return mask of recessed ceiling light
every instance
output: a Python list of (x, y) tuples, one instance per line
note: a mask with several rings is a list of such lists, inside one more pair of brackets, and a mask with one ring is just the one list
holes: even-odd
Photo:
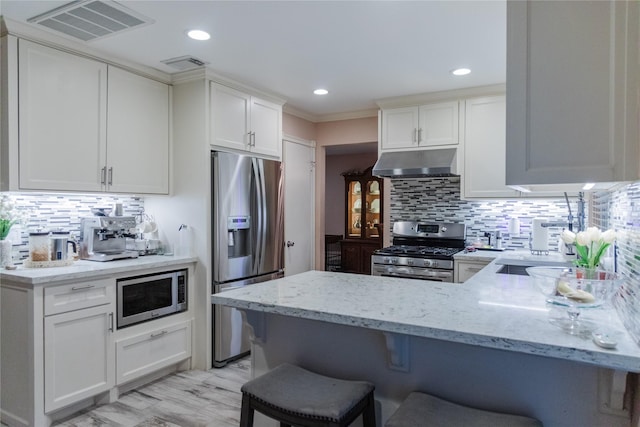
[(324, 89), (315, 89), (313, 93), (317, 95), (324, 95), (328, 94), (328, 90)]
[(461, 76), (469, 74), (471, 71), (470, 69), (466, 68), (460, 68), (452, 71), (452, 75), (453, 74), (457, 76)]
[(195, 40), (200, 40), (202, 41), (210, 39), (210, 34), (204, 31), (200, 30), (191, 30), (187, 31), (187, 36)]

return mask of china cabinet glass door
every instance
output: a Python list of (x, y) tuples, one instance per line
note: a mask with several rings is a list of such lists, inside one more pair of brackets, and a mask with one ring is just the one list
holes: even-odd
[(382, 204), (381, 200), (382, 188), (382, 180), (371, 175), (371, 167), (362, 173), (345, 173), (346, 193), (345, 220), (345, 235), (346, 239), (361, 238), (376, 239), (381, 237)]

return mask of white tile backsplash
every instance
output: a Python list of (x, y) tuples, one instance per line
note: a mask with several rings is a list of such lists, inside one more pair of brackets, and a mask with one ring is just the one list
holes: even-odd
[[(482, 242), (487, 243), (484, 232), (502, 231), (503, 236), (503, 247), (511, 249), (529, 249), (529, 237), (533, 218), (542, 217), (554, 222), (567, 222), (568, 211), (564, 197), (549, 199), (533, 199), (465, 200), (460, 200), (460, 184), (458, 178), (442, 177), (443, 178), (391, 179), (390, 214), (391, 222), (408, 220), (439, 221), (462, 223), (466, 224), (467, 242), (470, 243), (479, 238)], [(549, 249), (557, 252), (561, 228), (549, 228)], [(518, 218), (520, 223), (520, 232), (518, 236), (508, 234), (510, 218)], [(577, 194), (570, 198), (572, 212), (575, 217), (577, 210)]]
[(123, 214), (131, 216), (139, 214), (144, 208), (144, 199), (137, 197), (110, 195), (22, 193), (7, 193), (13, 201), (17, 209), (23, 210), (25, 221), (21, 224), (14, 225), (8, 238), (13, 242), (14, 263), (19, 264), (28, 257), (28, 240), (29, 232), (40, 228), (49, 230), (60, 229), (68, 231), (74, 236), (78, 236), (80, 231), (80, 218), (87, 216), (92, 216), (91, 208), (98, 207), (109, 207), (114, 208), (115, 203), (123, 203)]

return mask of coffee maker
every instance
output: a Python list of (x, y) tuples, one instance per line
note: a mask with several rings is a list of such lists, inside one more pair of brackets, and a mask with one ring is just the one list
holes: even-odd
[(133, 250), (126, 250), (126, 242), (127, 238), (135, 238), (135, 234), (129, 232), (136, 227), (136, 221), (134, 216), (120, 216), (116, 217), (100, 216), (89, 217), (81, 218), (80, 243), (80, 255), (81, 259), (96, 261), (108, 261), (127, 258), (138, 258), (138, 252)]

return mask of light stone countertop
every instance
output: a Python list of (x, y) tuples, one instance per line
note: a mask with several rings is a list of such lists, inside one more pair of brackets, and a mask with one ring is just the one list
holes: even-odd
[(196, 261), (197, 257), (181, 256), (148, 255), (135, 258), (101, 262), (82, 260), (75, 261), (71, 266), (39, 268), (27, 268), (20, 266), (15, 270), (0, 269), (0, 283), (7, 281), (27, 287), (50, 284), (63, 281), (80, 280), (109, 276), (121, 273), (134, 273), (139, 271), (188, 264)]
[(454, 255), (454, 260), (466, 261), (491, 261), (498, 258), (507, 259), (514, 265), (518, 265), (520, 264), (512, 261), (518, 260), (523, 262), (519, 265), (525, 265), (532, 261), (536, 263), (544, 263), (547, 265), (553, 265), (566, 262), (559, 252), (550, 251), (548, 255), (534, 255), (528, 250), (507, 250), (501, 251), (481, 250), (477, 250), (474, 252), (469, 252), (463, 251)]
[(588, 318), (602, 322), (607, 320), (617, 331), (618, 347), (614, 350), (606, 350), (596, 346), (590, 339), (569, 335), (549, 322), (550, 308), (546, 305), (544, 296), (532, 283), (530, 277), (495, 273), (502, 266), (493, 261), (489, 265), (463, 284), (318, 271), (312, 271), (221, 293), (212, 295), (212, 302), (237, 308), (391, 332), (555, 358), (559, 358), (627, 371), (640, 372), (640, 349), (626, 331), (613, 310), (590, 310)]

